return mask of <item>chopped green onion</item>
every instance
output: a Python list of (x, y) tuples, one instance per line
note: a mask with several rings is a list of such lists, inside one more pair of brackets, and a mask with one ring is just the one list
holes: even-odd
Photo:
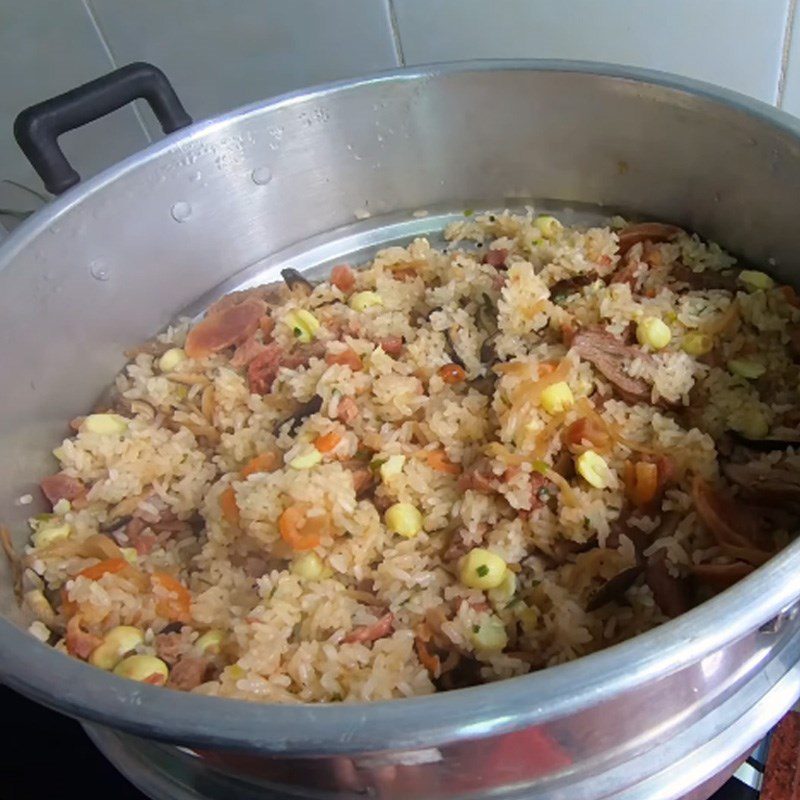
[(489, 567), (485, 565), (481, 565), (476, 568), (476, 572), (479, 577), (485, 577), (489, 572)]

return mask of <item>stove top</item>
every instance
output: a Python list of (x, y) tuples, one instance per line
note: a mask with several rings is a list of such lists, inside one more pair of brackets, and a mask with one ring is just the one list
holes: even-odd
[[(146, 796), (133, 787), (96, 749), (78, 723), (32, 702), (4, 687), (0, 687), (0, 707), (5, 725), (14, 733), (6, 739), (0, 790), (0, 800), (40, 800), (69, 794), (72, 787), (88, 800), (111, 798), (115, 800), (147, 800)], [(760, 793), (769, 744), (766, 739), (739, 769), (734, 777), (713, 796), (712, 800), (758, 800)]]

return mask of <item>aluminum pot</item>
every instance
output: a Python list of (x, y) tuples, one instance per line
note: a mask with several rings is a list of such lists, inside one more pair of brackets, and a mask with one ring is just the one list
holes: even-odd
[[(627, 210), (687, 226), (792, 282), (800, 247), (800, 127), (791, 117), (756, 101), (699, 83), (629, 68), (561, 62), (493, 62), (405, 70), (289, 95), (191, 126), (165, 82), (129, 78), (122, 95), (107, 83), (82, 89), (22, 119), (18, 132), (31, 158), (56, 192), (78, 179), (53, 146), (57, 134), (140, 95), (148, 98), (172, 135), (85, 183), (76, 185), (14, 232), (0, 249), (0, 507), (21, 548), (30, 506), (19, 506), (19, 497), (36, 491), (36, 478), (53, 470), (47, 453), (65, 433), (64, 422), (88, 408), (124, 361), (124, 349), (160, 329), (183, 308), (195, 313), (224, 290), (271, 277), (288, 261), (304, 270), (367, 254), (377, 246), (434, 230), (463, 208), (519, 205), (529, 198), (562, 208)], [(572, 663), (499, 683), (426, 697), (365, 705), (264, 706), (168, 691), (119, 679), (51, 650), (27, 634), (5, 571), (0, 628), (0, 676), (10, 687), (86, 722), (99, 745), (145, 790), (158, 797), (300, 796), (345, 798), (370, 793), (392, 798), (651, 798), (706, 797), (800, 695), (800, 622), (795, 613), (800, 595), (800, 541), (795, 543), (736, 587), (646, 635)]]

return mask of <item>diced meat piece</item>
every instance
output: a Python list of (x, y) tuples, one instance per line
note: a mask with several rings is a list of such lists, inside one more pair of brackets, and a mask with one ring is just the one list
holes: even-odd
[(716, 289), (735, 292), (738, 285), (738, 277), (740, 270), (731, 270), (723, 272), (708, 269), (701, 272), (694, 272), (689, 266), (678, 264), (671, 269), (670, 278), (676, 282), (688, 284), (690, 290), (703, 291)]
[(204, 682), (206, 674), (210, 665), (210, 660), (205, 657), (194, 657), (186, 656), (177, 661), (170, 672), (167, 685), (175, 689), (183, 691), (190, 691)]
[(276, 324), (273, 318), (267, 314), (261, 317), (259, 321), (259, 328), (261, 331), (263, 336), (263, 340), (265, 343), (271, 340), (273, 331)]
[(159, 633), (155, 638), (154, 642), (157, 656), (171, 666), (180, 660), (191, 648), (191, 644), (187, 638), (180, 632)]
[(728, 463), (723, 465), (723, 472), (732, 482), (740, 486), (744, 496), (751, 500), (765, 504), (785, 502), (800, 502), (800, 472), (796, 471), (785, 465), (773, 465), (755, 461), (742, 464), (736, 464)]
[(333, 267), (331, 274), (331, 283), (342, 292), (347, 293), (353, 289), (355, 284), (355, 275), (352, 269), (347, 264), (343, 264)]
[(381, 339), (377, 344), (389, 355), (394, 357), (400, 355), (402, 351), (404, 343), (402, 338), (398, 336), (392, 336)]
[(361, 359), (355, 351), (348, 347), (344, 350), (333, 353), (328, 353), (325, 357), (326, 363), (330, 365), (337, 364), (347, 366), (354, 372), (363, 370), (363, 365)]
[(570, 295), (574, 294), (584, 287), (590, 285), (596, 281), (599, 277), (597, 271), (590, 271), (586, 273), (577, 275), (564, 279), (558, 281), (550, 287), (550, 296), (553, 302), (560, 303)]
[(672, 241), (683, 231), (678, 226), (654, 222), (631, 225), (621, 230), (618, 235), (619, 243), (619, 254), (621, 258), (636, 244), (647, 241), (657, 243)]
[(392, 633), (394, 622), (394, 617), (391, 612), (387, 612), (373, 624), (356, 627), (351, 633), (344, 637), (343, 643), (369, 643), (388, 636)]
[(719, 591), (728, 588), (754, 571), (755, 567), (742, 561), (729, 564), (700, 564), (692, 567), (692, 572), (698, 581)]
[(79, 615), (73, 615), (67, 623), (65, 640), (67, 649), (70, 654), (79, 658), (86, 660), (92, 652), (95, 649), (102, 643), (102, 639), (84, 630), (81, 626), (81, 619)]
[(487, 264), (497, 269), (505, 268), (508, 255), (508, 250), (504, 248), (498, 248), (494, 249), (490, 249), (484, 254), (483, 263)]
[(249, 337), (237, 347), (230, 361), (232, 367), (237, 368), (241, 368), (246, 366), (265, 350), (266, 346), (254, 334)]
[(249, 299), (258, 299), (269, 305), (278, 305), (282, 303), (288, 298), (289, 292), (283, 280), (251, 288), (233, 292), (223, 296), (207, 310), (206, 317), (225, 310), (241, 303)]
[(356, 402), (353, 398), (347, 396), (342, 398), (339, 402), (336, 415), (339, 420), (348, 425), (360, 417), (360, 411)]
[(360, 499), (375, 485), (375, 479), (369, 468), (361, 466), (351, 469), (352, 473), (354, 489), (357, 498)]
[(688, 579), (673, 576), (668, 570), (666, 562), (666, 550), (662, 549), (648, 558), (645, 574), (646, 581), (652, 592), (657, 605), (666, 616), (673, 618), (688, 611), (692, 605), (691, 587)]
[(468, 531), (462, 528), (455, 531), (451, 537), (447, 547), (442, 554), (442, 560), (445, 562), (453, 562), (458, 560), (465, 555), (470, 549), (470, 545), (467, 541)]
[(293, 348), (290, 352), (286, 353), (281, 360), (280, 366), (291, 369), (307, 366), (312, 357), (322, 357), (325, 352), (325, 345), (321, 342), (313, 342), (313, 343)]
[(269, 392), (280, 368), (283, 351), (281, 346), (275, 342), (265, 346), (265, 348), (248, 364), (248, 380), (250, 391), (257, 394), (265, 394)]
[(584, 360), (589, 361), (608, 381), (612, 383), (621, 397), (628, 403), (650, 402), (651, 394), (651, 386), (644, 379), (628, 375), (624, 367), (635, 358), (650, 359), (648, 355), (638, 348), (624, 343), (608, 332), (598, 329), (586, 329), (578, 332), (573, 339), (572, 346)]
[(189, 357), (200, 359), (243, 341), (256, 331), (266, 308), (264, 301), (250, 296), (242, 302), (225, 308), (208, 315), (190, 330), (184, 348)]
[(125, 531), (131, 545), (135, 548), (138, 555), (143, 556), (148, 556), (157, 543), (157, 538), (154, 533), (150, 530), (147, 522), (139, 517), (134, 517), (127, 524)]
[(463, 472), (459, 479), (458, 483), (459, 489), (463, 491), (470, 490), (485, 494), (491, 493), (497, 490), (498, 482), (497, 476), (494, 475), (491, 461), (487, 458), (479, 458), (476, 462)]
[(64, 473), (58, 473), (51, 476), (46, 477), (39, 483), (42, 491), (52, 506), (64, 499), (70, 502), (85, 495), (86, 491), (86, 487), (79, 479), (69, 476)]

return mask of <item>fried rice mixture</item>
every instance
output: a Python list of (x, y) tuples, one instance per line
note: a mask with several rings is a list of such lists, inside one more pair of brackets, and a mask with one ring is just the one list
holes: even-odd
[(565, 662), (639, 634), (689, 609), (752, 571), (792, 539), (799, 500), (800, 300), (762, 271), (743, 270), (722, 249), (670, 225), (612, 219), (606, 227), (579, 229), (530, 213), (469, 216), (448, 227), (443, 250), (422, 239), (384, 250), (360, 270), (336, 265), (327, 281), (313, 285), (289, 268), (284, 281), (222, 297), (197, 324), (182, 323), (139, 348), (117, 379), (112, 403), (70, 423), (74, 433), (53, 451), (61, 467), (40, 484), (53, 512), (31, 518), (32, 538), (17, 565), (34, 635), (82, 660), (129, 678), (179, 689), (264, 702), (362, 701), (418, 695), (505, 678)]

